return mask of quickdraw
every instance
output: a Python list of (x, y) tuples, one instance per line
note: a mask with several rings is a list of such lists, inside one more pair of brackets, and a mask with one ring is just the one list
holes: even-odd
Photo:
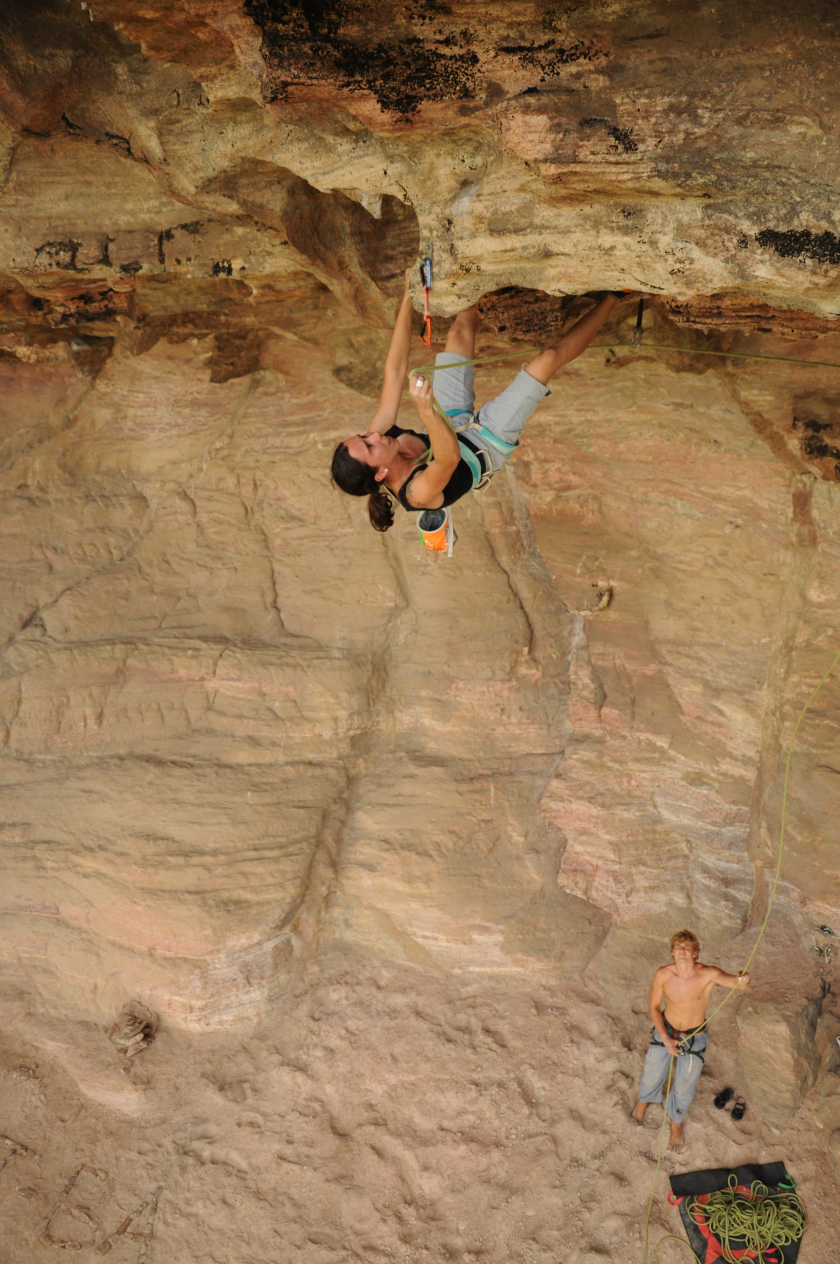
[(431, 346), (431, 321), (430, 298), (432, 279), (432, 264), (430, 256), (425, 256), (420, 265), (421, 279), (424, 291), (424, 315), (421, 336), (422, 344), (426, 347)]

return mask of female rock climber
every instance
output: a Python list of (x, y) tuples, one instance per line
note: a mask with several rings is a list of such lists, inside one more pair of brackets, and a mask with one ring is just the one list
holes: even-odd
[[(482, 486), (500, 469), (516, 446), (524, 425), (548, 391), (547, 384), (556, 373), (585, 350), (613, 310), (619, 296), (609, 292), (565, 334), (530, 361), (507, 388), (474, 416), (474, 371), (472, 365), (434, 372), (433, 381), (420, 375), (412, 377), (410, 389), (425, 431), (399, 428), (396, 422), (409, 359), (412, 305), (408, 294), (411, 269), (406, 272), (406, 287), (390, 343), (379, 404), (366, 433), (354, 435), (338, 444), (332, 459), (332, 477), (337, 486), (352, 496), (367, 496), (371, 526), (383, 533), (394, 524), (393, 497), (409, 511), (435, 510), (449, 506), (476, 487)], [(436, 356), (436, 366), (475, 359), (475, 341), (481, 318), (475, 307), (458, 314), (448, 334), (444, 351)], [(452, 422), (447, 424), (433, 406), (433, 397)]]

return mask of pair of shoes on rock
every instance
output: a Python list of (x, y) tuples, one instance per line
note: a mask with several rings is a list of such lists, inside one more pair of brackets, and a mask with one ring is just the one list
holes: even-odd
[[(727, 1104), (734, 1095), (734, 1090), (729, 1087), (725, 1087), (714, 1099), (714, 1105), (719, 1110), (723, 1110)], [(743, 1119), (746, 1111), (746, 1100), (742, 1097), (737, 1097), (734, 1104), (731, 1112), (731, 1116), (734, 1120), (739, 1121)]]

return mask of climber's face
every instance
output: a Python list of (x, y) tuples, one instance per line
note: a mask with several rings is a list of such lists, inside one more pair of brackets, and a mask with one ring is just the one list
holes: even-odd
[(361, 463), (372, 467), (378, 471), (387, 470), (390, 461), (394, 459), (399, 453), (398, 439), (372, 431), (362, 435), (356, 435), (347, 440), (345, 445), (349, 455)]
[(693, 946), (690, 942), (684, 940), (675, 942), (672, 948), (672, 955), (675, 962), (695, 962), (699, 954), (699, 950)]

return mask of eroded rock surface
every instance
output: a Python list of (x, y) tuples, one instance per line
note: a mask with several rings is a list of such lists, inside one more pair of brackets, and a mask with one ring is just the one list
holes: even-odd
[[(179, 1260), (269, 1251), (281, 1201), (288, 1259), (327, 1261), (378, 1252), (412, 1259), (556, 1259), (558, 1215), (573, 1224), (569, 1262), (636, 1249), (655, 1135), (622, 1132), (646, 1040), (648, 980), (673, 929), (694, 926), (709, 957), (734, 971), (751, 951), (768, 903), (779, 841), (786, 751), (801, 708), (840, 646), (840, 370), (807, 362), (840, 364), (836, 16), (833, 6), (598, 4), (374, 6), (235, 0), (191, 2), (6, 5), (0, 90), (0, 718), (2, 959), (6, 986), (0, 1131), (45, 1157), (7, 1220), (22, 1259), (79, 1156), (54, 1121), (85, 1116), (83, 1162), (115, 1172), (96, 1225), (109, 1232), (165, 1180), (155, 1239)], [(838, 929), (840, 684), (833, 676), (801, 724), (791, 762), (783, 874), (749, 998), (735, 999), (717, 1023), (685, 1168), (783, 1156), (819, 1201), (837, 1197), (825, 1159), (840, 1135), (825, 995), (837, 967), (815, 925)], [(602, 340), (558, 378), (506, 472), (455, 510), (459, 540), (453, 560), (423, 555), (407, 514), (382, 538), (327, 478), (332, 445), (369, 422), (404, 268), (432, 247), (436, 350), (454, 313), (475, 299), (484, 315), (478, 355), (519, 352), (563, 330), (605, 286), (646, 292), (644, 346), (630, 350), (636, 298), (620, 305)], [(124, 1077), (104, 1033), (128, 999), (160, 1013), (161, 1031)], [(714, 1089), (743, 1074), (751, 1100), (744, 1130), (708, 1109)], [(516, 362), (480, 370), (479, 403), (505, 387)], [(589, 1168), (598, 1168), (601, 1205), (588, 1204)], [(95, 1231), (72, 1214), (58, 1237)], [(832, 1259), (813, 1233), (808, 1261)]]

